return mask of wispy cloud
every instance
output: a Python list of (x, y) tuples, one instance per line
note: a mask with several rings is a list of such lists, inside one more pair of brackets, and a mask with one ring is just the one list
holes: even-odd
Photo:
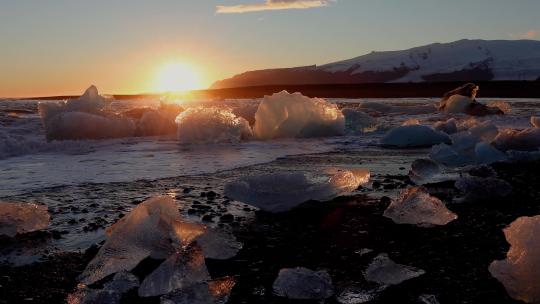
[(222, 5), (216, 7), (216, 13), (220, 14), (241, 13), (255, 12), (259, 11), (274, 10), (299, 9), (305, 9), (321, 7), (328, 6), (332, 2), (337, 0), (267, 0), (262, 3), (249, 4), (245, 4), (226, 6)]
[(527, 31), (527, 32), (515, 34), (510, 34), (511, 37), (515, 39), (535, 39), (540, 37), (540, 31), (535, 29), (531, 29)]

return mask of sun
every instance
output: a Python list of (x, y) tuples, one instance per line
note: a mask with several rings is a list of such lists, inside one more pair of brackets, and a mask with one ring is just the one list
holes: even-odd
[(159, 68), (156, 75), (154, 89), (160, 92), (181, 92), (199, 89), (203, 88), (202, 80), (198, 71), (191, 64), (180, 62), (174, 62), (165, 64)]

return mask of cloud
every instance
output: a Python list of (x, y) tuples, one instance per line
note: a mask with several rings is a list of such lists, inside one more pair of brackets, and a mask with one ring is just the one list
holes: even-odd
[(540, 34), (540, 31), (535, 29), (531, 29), (526, 32), (517, 34), (510, 34), (511, 37), (517, 39), (534, 39), (539, 38)]
[(337, 0), (266, 0), (264, 3), (246, 4), (226, 6), (221, 5), (216, 7), (216, 13), (220, 14), (241, 13), (255, 12), (260, 11), (275, 10), (298, 9), (307, 9), (312, 8), (323, 7), (327, 6), (332, 2)]

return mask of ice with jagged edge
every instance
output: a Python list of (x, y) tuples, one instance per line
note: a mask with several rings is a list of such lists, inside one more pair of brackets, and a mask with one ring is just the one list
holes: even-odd
[(104, 303), (111, 304), (116, 304), (120, 303), (123, 294), (132, 289), (139, 287), (139, 281), (137, 277), (128, 272), (122, 271), (115, 274), (112, 281), (104, 284), (103, 289), (95, 289), (86, 287), (84, 284), (79, 284), (75, 292), (68, 295), (66, 302), (69, 304), (100, 304)]
[(131, 119), (123, 117), (103, 111), (107, 104), (105, 98), (101, 96), (95, 86), (90, 86), (80, 98), (70, 99), (65, 102), (57, 103), (39, 103), (38, 106), (39, 113), (46, 131), (47, 140), (99, 139), (135, 136), (136, 127), (135, 124)]
[(392, 201), (389, 207), (384, 212), (384, 216), (391, 219), (398, 224), (410, 224), (422, 227), (429, 227), (437, 225), (445, 225), (457, 218), (457, 215), (446, 208), (445, 204), (437, 198), (432, 196), (422, 187), (412, 187), (402, 191), (397, 199)]
[(174, 253), (169, 257), (144, 279), (138, 291), (139, 296), (146, 297), (157, 296), (167, 294), (173, 291), (181, 289), (194, 284), (210, 280), (210, 276), (205, 264), (204, 254), (199, 246), (191, 246), (183, 250), (180, 250)]
[(527, 303), (540, 303), (540, 215), (530, 217), (521, 217), (517, 219), (504, 229), (505, 236), (510, 246), (506, 259), (493, 261), (489, 267), (490, 273), (503, 284), (510, 296), (515, 299), (523, 301)]
[(388, 131), (380, 141), (381, 145), (387, 147), (405, 148), (428, 147), (444, 143), (450, 143), (451, 141), (449, 136), (445, 133), (437, 131), (428, 126), (414, 124), (410, 125), (399, 126)]
[(242, 177), (234, 181), (227, 183), (225, 187), (225, 195), (231, 198), (259, 208), (268, 212), (285, 212), (301, 204), (310, 200), (326, 201), (340, 195), (344, 195), (353, 191), (363, 184), (369, 181), (370, 174), (368, 170), (360, 169), (355, 170), (345, 170), (326, 175), (322, 178), (317, 179), (308, 177), (306, 173), (300, 172), (292, 173), (286, 172), (265, 174)]
[(229, 109), (225, 109), (216, 107), (198, 107), (191, 108), (183, 112), (176, 117), (178, 139), (181, 143), (194, 144), (221, 143), (237, 143), (252, 136), (252, 131), (247, 120), (232, 113)]
[(280, 270), (278, 275), (273, 284), (273, 290), (275, 295), (291, 299), (304, 300), (312, 300), (325, 299), (333, 296), (334, 290), (330, 276), (327, 271), (315, 271), (302, 267), (298, 267), (296, 268), (285, 268)]
[(259, 139), (290, 138), (320, 137), (329, 136), (343, 135), (345, 131), (345, 117), (336, 105), (320, 98), (310, 98), (298, 93), (289, 94), (286, 90), (269, 96), (265, 96), (259, 105), (255, 117), (255, 124), (253, 128), (254, 136)]
[(377, 119), (362, 111), (355, 109), (350, 108), (346, 108), (342, 110), (342, 112), (345, 118), (345, 128), (347, 133), (358, 134), (375, 131), (379, 124)]
[(386, 253), (382, 253), (373, 259), (373, 261), (368, 266), (364, 273), (365, 279), (383, 286), (396, 285), (401, 283), (407, 280), (415, 278), (425, 274), (425, 271), (421, 269), (409, 266), (398, 264), (391, 260)]
[(47, 228), (50, 222), (50, 215), (47, 206), (43, 205), (38, 205), (31, 203), (7, 202), (0, 201), (0, 235), (5, 235), (9, 237), (13, 237), (17, 235), (40, 230)]
[(414, 183), (418, 185), (422, 185), (431, 183), (435, 183), (457, 179), (456, 175), (451, 173), (447, 173), (443, 172), (443, 168), (437, 163), (430, 159), (416, 159), (411, 165), (411, 169), (409, 172), (409, 177)]

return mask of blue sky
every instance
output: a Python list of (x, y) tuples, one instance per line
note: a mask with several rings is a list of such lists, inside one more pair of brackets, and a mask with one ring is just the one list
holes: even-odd
[(353, 57), (375, 50), (379, 51), (403, 49), (435, 42), (447, 42), (465, 38), (476, 39), (540, 39), (540, 1), (536, 0), (345, 0), (328, 1), (320, 0), (325, 6), (301, 9), (264, 10), (255, 12), (220, 14), (215, 7), (256, 4), (271, 6), (278, 2), (294, 2), (299, 0), (256, 0), (155, 0), (151, 1), (133, 0), (0, 0), (0, 96), (16, 96), (78, 93), (92, 82), (108, 93), (132, 93), (152, 90), (151, 81), (156, 66), (168, 61), (180, 60), (194, 64), (203, 76), (205, 85), (240, 72), (253, 69), (321, 64)]

